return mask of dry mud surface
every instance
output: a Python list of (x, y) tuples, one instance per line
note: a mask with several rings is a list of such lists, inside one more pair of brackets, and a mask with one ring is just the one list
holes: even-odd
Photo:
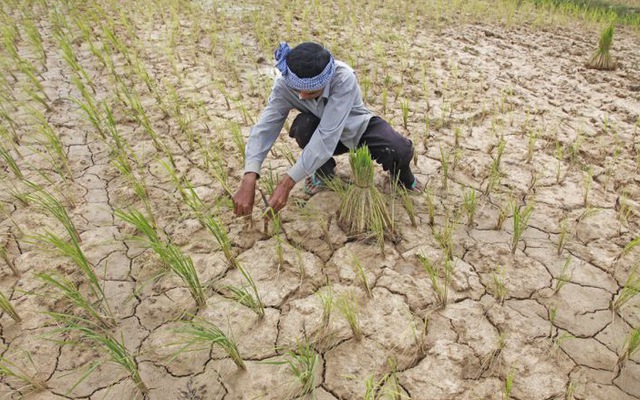
[[(395, 210), (398, 239), (386, 242), (384, 258), (375, 242), (353, 241), (334, 223), (340, 200), (334, 192), (323, 192), (309, 199), (297, 185), (283, 214), (283, 262), (279, 262), (277, 238), (263, 232), (258, 195), (252, 222), (234, 218), (223, 186), (206, 160), (207, 151), (217, 146), (222, 150), (223, 170), (233, 191), (243, 171), (240, 156), (229, 133), (232, 122), (239, 124), (244, 138), (264, 104), (272, 77), (270, 53), (259, 48), (254, 25), (267, 6), (212, 6), (203, 1), (199, 37), (192, 37), (196, 18), (160, 19), (157, 9), (129, 15), (140, 34), (131, 48), (159, 86), (170, 85), (200, 143), (193, 145), (172, 111), (164, 114), (157, 99), (139, 79), (135, 87), (151, 123), (168, 149), (161, 154), (120, 98), (111, 73), (99, 63), (81, 34), (74, 34), (73, 50), (96, 86), (95, 100), (111, 105), (120, 131), (138, 157), (136, 175), (146, 183), (158, 230), (191, 257), (206, 288), (206, 305), (198, 310), (180, 279), (168, 275), (154, 280), (163, 267), (153, 252), (131, 238), (134, 229), (114, 215), (115, 209), (145, 208), (127, 181), (113, 165), (110, 150), (73, 99), (81, 99), (47, 17), (37, 22), (48, 52), (44, 70), (26, 39), (18, 40), (20, 53), (36, 65), (49, 110), (25, 94), (28, 80), (15, 67), (4, 79), (12, 89), (4, 106), (21, 134), (21, 144), (11, 151), (27, 180), (37, 182), (62, 199), (81, 235), (83, 252), (100, 277), (117, 323), (112, 331), (134, 355), (150, 399), (283, 399), (297, 396), (299, 385), (286, 364), (271, 364), (307, 337), (319, 356), (313, 395), (319, 400), (364, 398), (366, 379), (395, 372), (394, 398), (433, 399), (502, 399), (506, 380), (513, 377), (512, 399), (640, 399), (640, 356), (636, 354), (621, 369), (615, 366), (630, 331), (640, 326), (640, 295), (613, 312), (611, 307), (640, 257), (638, 247), (623, 255), (624, 246), (639, 235), (640, 191), (638, 128), (640, 113), (640, 47), (637, 33), (623, 27), (617, 29), (612, 53), (620, 60), (616, 71), (596, 71), (584, 67), (596, 44), (597, 31), (581, 25), (534, 27), (527, 23), (483, 22), (453, 14), (434, 23), (419, 20), (413, 28), (371, 14), (365, 22), (335, 20), (317, 31), (300, 35), (300, 20), (289, 20), (300, 39), (318, 36), (342, 59), (354, 65), (361, 81), (370, 80), (366, 104), (414, 141), (417, 153), (415, 172), (432, 194), (434, 216), (431, 226), (428, 196), (414, 196), (416, 227), (398, 201)], [(71, 262), (30, 238), (37, 233), (63, 232), (58, 222), (34, 206), (21, 204), (9, 189), (27, 190), (3, 161), (1, 241), (21, 277), (2, 267), (0, 288), (23, 318), (20, 323), (1, 315), (1, 355), (46, 383), (45, 391), (30, 391), (12, 377), (0, 380), (2, 398), (53, 399), (125, 399), (141, 397), (123, 369), (108, 361), (74, 386), (104, 355), (87, 343), (63, 344), (47, 311), (70, 311), (58, 294), (34, 277), (37, 272), (74, 270)], [(219, 204), (219, 215), (229, 233), (239, 261), (251, 274), (266, 308), (262, 318), (218, 289), (227, 284), (243, 285), (243, 276), (227, 263), (213, 236), (202, 227), (183, 201), (162, 162), (168, 150), (173, 155), (179, 174), (187, 177), (206, 204)], [(235, 338), (247, 369), (239, 370), (221, 349), (211, 346), (172, 357), (180, 342), (176, 328), (193, 311)], [(418, 254), (441, 266), (446, 256), (437, 239), (454, 215), (452, 272), (447, 305), (441, 308)], [(38, 127), (26, 106), (38, 108), (64, 144), (73, 180), (60, 181), (37, 138)], [(358, 341), (335, 306), (326, 328), (319, 294), (330, 289), (336, 298), (351, 292), (357, 303), (363, 338)], [(508, 209), (502, 227), (496, 225), (509, 200), (534, 206), (528, 226), (512, 255), (513, 215)], [(289, 168), (284, 149), (300, 152), (284, 132), (264, 164), (279, 175)], [(489, 172), (502, 136), (505, 141), (500, 180), (488, 194)], [(478, 193), (478, 209), (471, 225), (461, 208), (470, 187)], [(346, 46), (335, 25), (343, 22), (361, 35)], [(372, 289), (369, 297), (352, 269), (356, 257)], [(112, 55), (117, 73), (134, 75), (124, 58), (116, 52)], [(451, 154), (446, 189), (440, 152)], [(349, 178), (346, 156), (339, 159), (339, 175)], [(409, 103), (407, 127), (402, 126), (401, 101)], [(386, 175), (377, 168), (376, 183), (386, 191)], [(567, 234), (558, 252), (564, 225)], [(388, 90), (386, 111), (381, 97)]]

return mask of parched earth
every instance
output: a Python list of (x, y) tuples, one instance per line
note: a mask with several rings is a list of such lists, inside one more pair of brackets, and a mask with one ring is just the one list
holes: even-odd
[[(57, 292), (34, 275), (55, 270), (78, 279), (71, 262), (34, 238), (38, 233), (63, 232), (59, 222), (38, 207), (21, 203), (19, 194), (29, 190), (24, 181), (35, 182), (63, 201), (82, 238), (81, 249), (100, 278), (117, 324), (110, 332), (133, 354), (150, 399), (299, 399), (300, 385), (286, 363), (286, 355), (306, 339), (318, 356), (312, 397), (322, 400), (364, 398), (368, 377), (381, 384), (376, 398), (449, 399), (502, 399), (512, 379), (512, 399), (640, 399), (640, 353), (619, 365), (629, 333), (640, 327), (640, 295), (612, 311), (640, 257), (640, 246), (623, 251), (640, 233), (640, 43), (637, 30), (617, 26), (612, 52), (619, 64), (614, 72), (586, 68), (600, 33), (592, 24), (541, 12), (490, 10), (485, 3), (439, 4), (337, 4), (331, 9), (295, 4), (202, 2), (135, 3), (106, 2), (103, 12), (92, 2), (76, 8), (56, 2), (48, 8), (22, 1), (22, 13), (3, 5), (4, 17), (20, 22), (19, 55), (34, 64), (44, 101), (34, 101), (32, 81), (12, 62), (5, 42), (3, 54), (3, 130), (17, 130), (20, 144), (3, 143), (22, 170), (23, 180), (1, 159), (2, 176), (0, 241), (21, 276), (2, 266), (0, 288), (23, 320), (17, 323), (4, 313), (0, 318), (2, 363), (44, 382), (46, 389), (34, 392), (14, 376), (0, 379), (0, 395), (9, 398), (46, 399), (119, 399), (142, 398), (123, 368), (108, 361), (96, 345), (61, 334), (47, 311), (74, 312)], [(310, 39), (321, 41), (356, 70), (368, 106), (413, 140), (417, 155), (413, 169), (429, 193), (413, 197), (416, 227), (399, 200), (394, 203), (396, 239), (386, 241), (384, 257), (376, 242), (350, 239), (335, 222), (340, 202), (338, 194), (326, 191), (309, 198), (298, 184), (282, 214), (283, 233), (279, 238), (262, 228), (260, 194), (251, 220), (234, 218), (225, 185), (235, 188), (242, 173), (242, 157), (230, 134), (236, 124), (245, 139), (266, 100), (273, 76), (269, 46), (284, 38), (293, 43)], [(161, 161), (168, 162), (170, 153), (177, 171), (218, 214), (231, 239), (239, 263), (249, 272), (266, 307), (262, 318), (219, 288), (246, 282), (239, 269), (230, 267), (217, 243), (189, 209)], [(182, 280), (167, 274), (157, 279), (164, 267), (153, 251), (132, 236), (140, 234), (113, 214), (130, 206), (153, 213), (158, 232), (191, 258), (206, 289), (206, 305), (198, 310)], [(87, 97), (112, 108), (119, 132), (136, 155), (134, 175), (146, 185), (150, 206), (146, 210), (129, 180), (114, 167), (111, 141), (102, 138), (79, 105), (86, 101), (73, 79), (91, 80), (96, 92)], [(247, 370), (239, 370), (222, 349), (212, 345), (175, 355), (182, 344), (179, 329), (194, 314), (215, 324), (236, 340)], [(448, 227), (452, 229), (453, 259), (446, 306), (442, 306), (418, 254), (442, 268), (446, 255), (439, 240)], [(328, 325), (323, 324), (322, 294), (352, 295), (364, 337), (357, 339), (335, 304)], [(63, 142), (71, 173), (63, 180), (52, 166), (36, 115), (41, 114)], [(284, 132), (264, 164), (275, 177), (288, 170), (287, 154), (300, 152)], [(74, 54), (88, 75), (79, 77), (62, 54), (54, 23), (56, 10), (63, 15)], [(103, 50), (109, 25), (130, 51), (112, 48), (113, 71), (97, 57), (90, 43)], [(512, 253), (514, 206), (533, 206), (528, 225)], [(148, 120), (165, 147), (159, 151), (125, 94), (137, 93)], [(42, 35), (47, 57), (42, 60), (27, 37), (25, 20), (31, 18)], [(479, 203), (471, 223), (463, 205), (474, 188)], [(390, 198), (386, 174), (378, 168), (375, 182)], [(339, 175), (349, 180), (348, 160), (338, 158)], [(363, 268), (370, 295), (353, 267), (356, 259)], [(500, 157), (498, 180), (491, 181), (490, 170)], [(143, 69), (150, 76), (151, 88), (141, 79)], [(403, 127), (402, 103), (409, 110)], [(446, 177), (442, 158), (450, 160)], [(266, 172), (259, 185), (266, 190)], [(86, 37), (78, 22), (85, 21)]]

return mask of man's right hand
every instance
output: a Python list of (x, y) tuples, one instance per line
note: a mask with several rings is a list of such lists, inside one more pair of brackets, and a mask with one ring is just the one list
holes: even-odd
[(252, 212), (254, 203), (255, 195), (256, 182), (258, 175), (252, 172), (247, 172), (243, 177), (240, 187), (234, 195), (232, 199), (234, 203), (234, 212), (236, 216), (243, 216), (250, 215)]

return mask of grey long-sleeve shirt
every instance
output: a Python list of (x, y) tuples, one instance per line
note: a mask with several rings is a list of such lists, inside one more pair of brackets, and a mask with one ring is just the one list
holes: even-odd
[(294, 165), (286, 173), (296, 182), (313, 173), (331, 157), (339, 141), (352, 150), (356, 147), (373, 114), (364, 105), (354, 71), (343, 62), (336, 61), (336, 70), (329, 84), (325, 87), (321, 96), (317, 99), (303, 100), (299, 98), (298, 93), (287, 85), (282, 77), (278, 77), (275, 82), (267, 104), (258, 121), (252, 128), (246, 146), (245, 172), (253, 172), (260, 174), (262, 164), (281, 131), (290, 110), (296, 109), (302, 112), (312, 113), (320, 119), (319, 125)]

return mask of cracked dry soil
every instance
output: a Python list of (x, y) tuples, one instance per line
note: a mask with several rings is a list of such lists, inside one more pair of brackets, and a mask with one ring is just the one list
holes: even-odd
[[(340, 33), (319, 25), (311, 34), (300, 19), (294, 19), (290, 42), (315, 37), (353, 65), (360, 78), (373, 82), (365, 99), (370, 110), (383, 115), (383, 79), (391, 93), (384, 117), (414, 141), (417, 154), (414, 170), (433, 196), (415, 196), (416, 228), (399, 202), (394, 206), (398, 240), (386, 242), (385, 258), (375, 243), (354, 241), (331, 222), (325, 234), (321, 226), (338, 212), (338, 195), (325, 191), (309, 199), (297, 185), (282, 216), (285, 235), (282, 266), (278, 259), (276, 239), (264, 234), (257, 208), (252, 222), (233, 218), (222, 183), (215, 178), (205, 150), (217, 144), (224, 154), (224, 171), (234, 188), (242, 173), (241, 157), (229, 135), (230, 122), (240, 124), (244, 138), (264, 104), (272, 79), (269, 52), (259, 46), (256, 25), (275, 33), (279, 24), (265, 12), (288, 15), (280, 5), (195, 2), (178, 7), (177, 17), (169, 8), (143, 8), (144, 1), (121, 5), (131, 25), (125, 27), (112, 3), (105, 11), (121, 36), (161, 90), (172, 85), (200, 142), (193, 145), (173, 114), (163, 112), (157, 99), (139, 79), (135, 86), (149, 119), (183, 174), (206, 203), (217, 203), (239, 261), (252, 275), (266, 308), (261, 320), (248, 308), (223, 296), (215, 287), (243, 284), (241, 272), (228, 266), (213, 237), (188, 210), (159, 159), (165, 159), (123, 102), (112, 74), (101, 65), (71, 17), (94, 10), (94, 3), (75, 9), (54, 1), (67, 14), (74, 52), (96, 87), (95, 100), (112, 106), (119, 130), (138, 157), (136, 174), (146, 183), (158, 229), (192, 258), (201, 281), (207, 286), (207, 305), (196, 311), (188, 289), (176, 277), (153, 278), (163, 267), (153, 252), (131, 238), (134, 230), (113, 215), (115, 210), (131, 206), (144, 209), (129, 183), (113, 166), (110, 150), (73, 99), (81, 99), (55, 37), (51, 12), (31, 6), (48, 55), (43, 66), (23, 35), (17, 42), (21, 56), (33, 61), (49, 105), (48, 111), (26, 94), (27, 78), (14, 65), (4, 79), (12, 87), (5, 106), (22, 138), (13, 152), (25, 177), (72, 201), (66, 206), (82, 237), (82, 251), (104, 282), (104, 289), (117, 322), (113, 332), (134, 355), (150, 399), (286, 399), (300, 389), (287, 365), (274, 364), (291, 345), (310, 337), (319, 356), (313, 397), (320, 400), (363, 398), (367, 377), (381, 378), (395, 368), (399, 399), (502, 399), (507, 376), (514, 377), (511, 399), (640, 399), (640, 355), (633, 356), (620, 371), (614, 367), (630, 331), (640, 326), (640, 295), (613, 313), (611, 308), (640, 257), (639, 248), (621, 256), (624, 247), (640, 233), (639, 123), (640, 119), (640, 49), (637, 32), (619, 26), (612, 49), (620, 64), (616, 72), (594, 71), (583, 66), (596, 45), (597, 30), (581, 24), (537, 27), (478, 20), (453, 12), (434, 25), (427, 15), (417, 14), (418, 29), (393, 22), (384, 10), (370, 10), (379, 32), (330, 12), (325, 18), (361, 34), (346, 44)], [(87, 343), (59, 344), (53, 321), (43, 312), (69, 310), (34, 274), (54, 270), (71, 273), (72, 263), (30, 240), (31, 235), (61, 228), (50, 215), (20, 203), (8, 188), (21, 186), (6, 164), (0, 163), (3, 175), (1, 241), (21, 277), (2, 267), (0, 288), (23, 318), (19, 324), (1, 315), (1, 355), (45, 382), (47, 390), (33, 393), (11, 378), (0, 379), (0, 397), (32, 399), (120, 399), (141, 398), (125, 371), (112, 363), (102, 363), (82, 381), (85, 372), (105, 356)], [(219, 348), (211, 346), (176, 356), (178, 320), (193, 312), (233, 335), (248, 368), (241, 372)], [(436, 238), (457, 210), (458, 216), (453, 232), (453, 268), (446, 307), (441, 307), (417, 254), (444, 264), (444, 253)], [(28, 107), (37, 107), (64, 143), (73, 179), (61, 181), (46, 158)], [(326, 328), (319, 293), (331, 286), (336, 297), (349, 291), (356, 297), (363, 338), (356, 341), (345, 319), (335, 309)], [(527, 228), (512, 255), (513, 216), (508, 209), (501, 227), (496, 226), (509, 201), (535, 206)], [(279, 175), (287, 171), (286, 147), (298, 155), (296, 144), (283, 133), (264, 165)], [(501, 138), (505, 140), (499, 184), (488, 194), (489, 170)], [(478, 207), (473, 223), (468, 225), (461, 208), (470, 187), (478, 191)], [(134, 83), (136, 75), (121, 53), (113, 51), (114, 70)], [(372, 291), (369, 297), (351, 266), (357, 257)], [(453, 155), (446, 189), (443, 185), (442, 150)], [(407, 128), (402, 128), (401, 100), (410, 102)], [(348, 179), (348, 165), (344, 156), (338, 160), (340, 175)], [(384, 189), (386, 178), (379, 168), (375, 182)], [(91, 32), (103, 40), (104, 33), (97, 24)], [(564, 246), (558, 251), (564, 225), (567, 233)], [(409, 58), (398, 54), (404, 45)]]

